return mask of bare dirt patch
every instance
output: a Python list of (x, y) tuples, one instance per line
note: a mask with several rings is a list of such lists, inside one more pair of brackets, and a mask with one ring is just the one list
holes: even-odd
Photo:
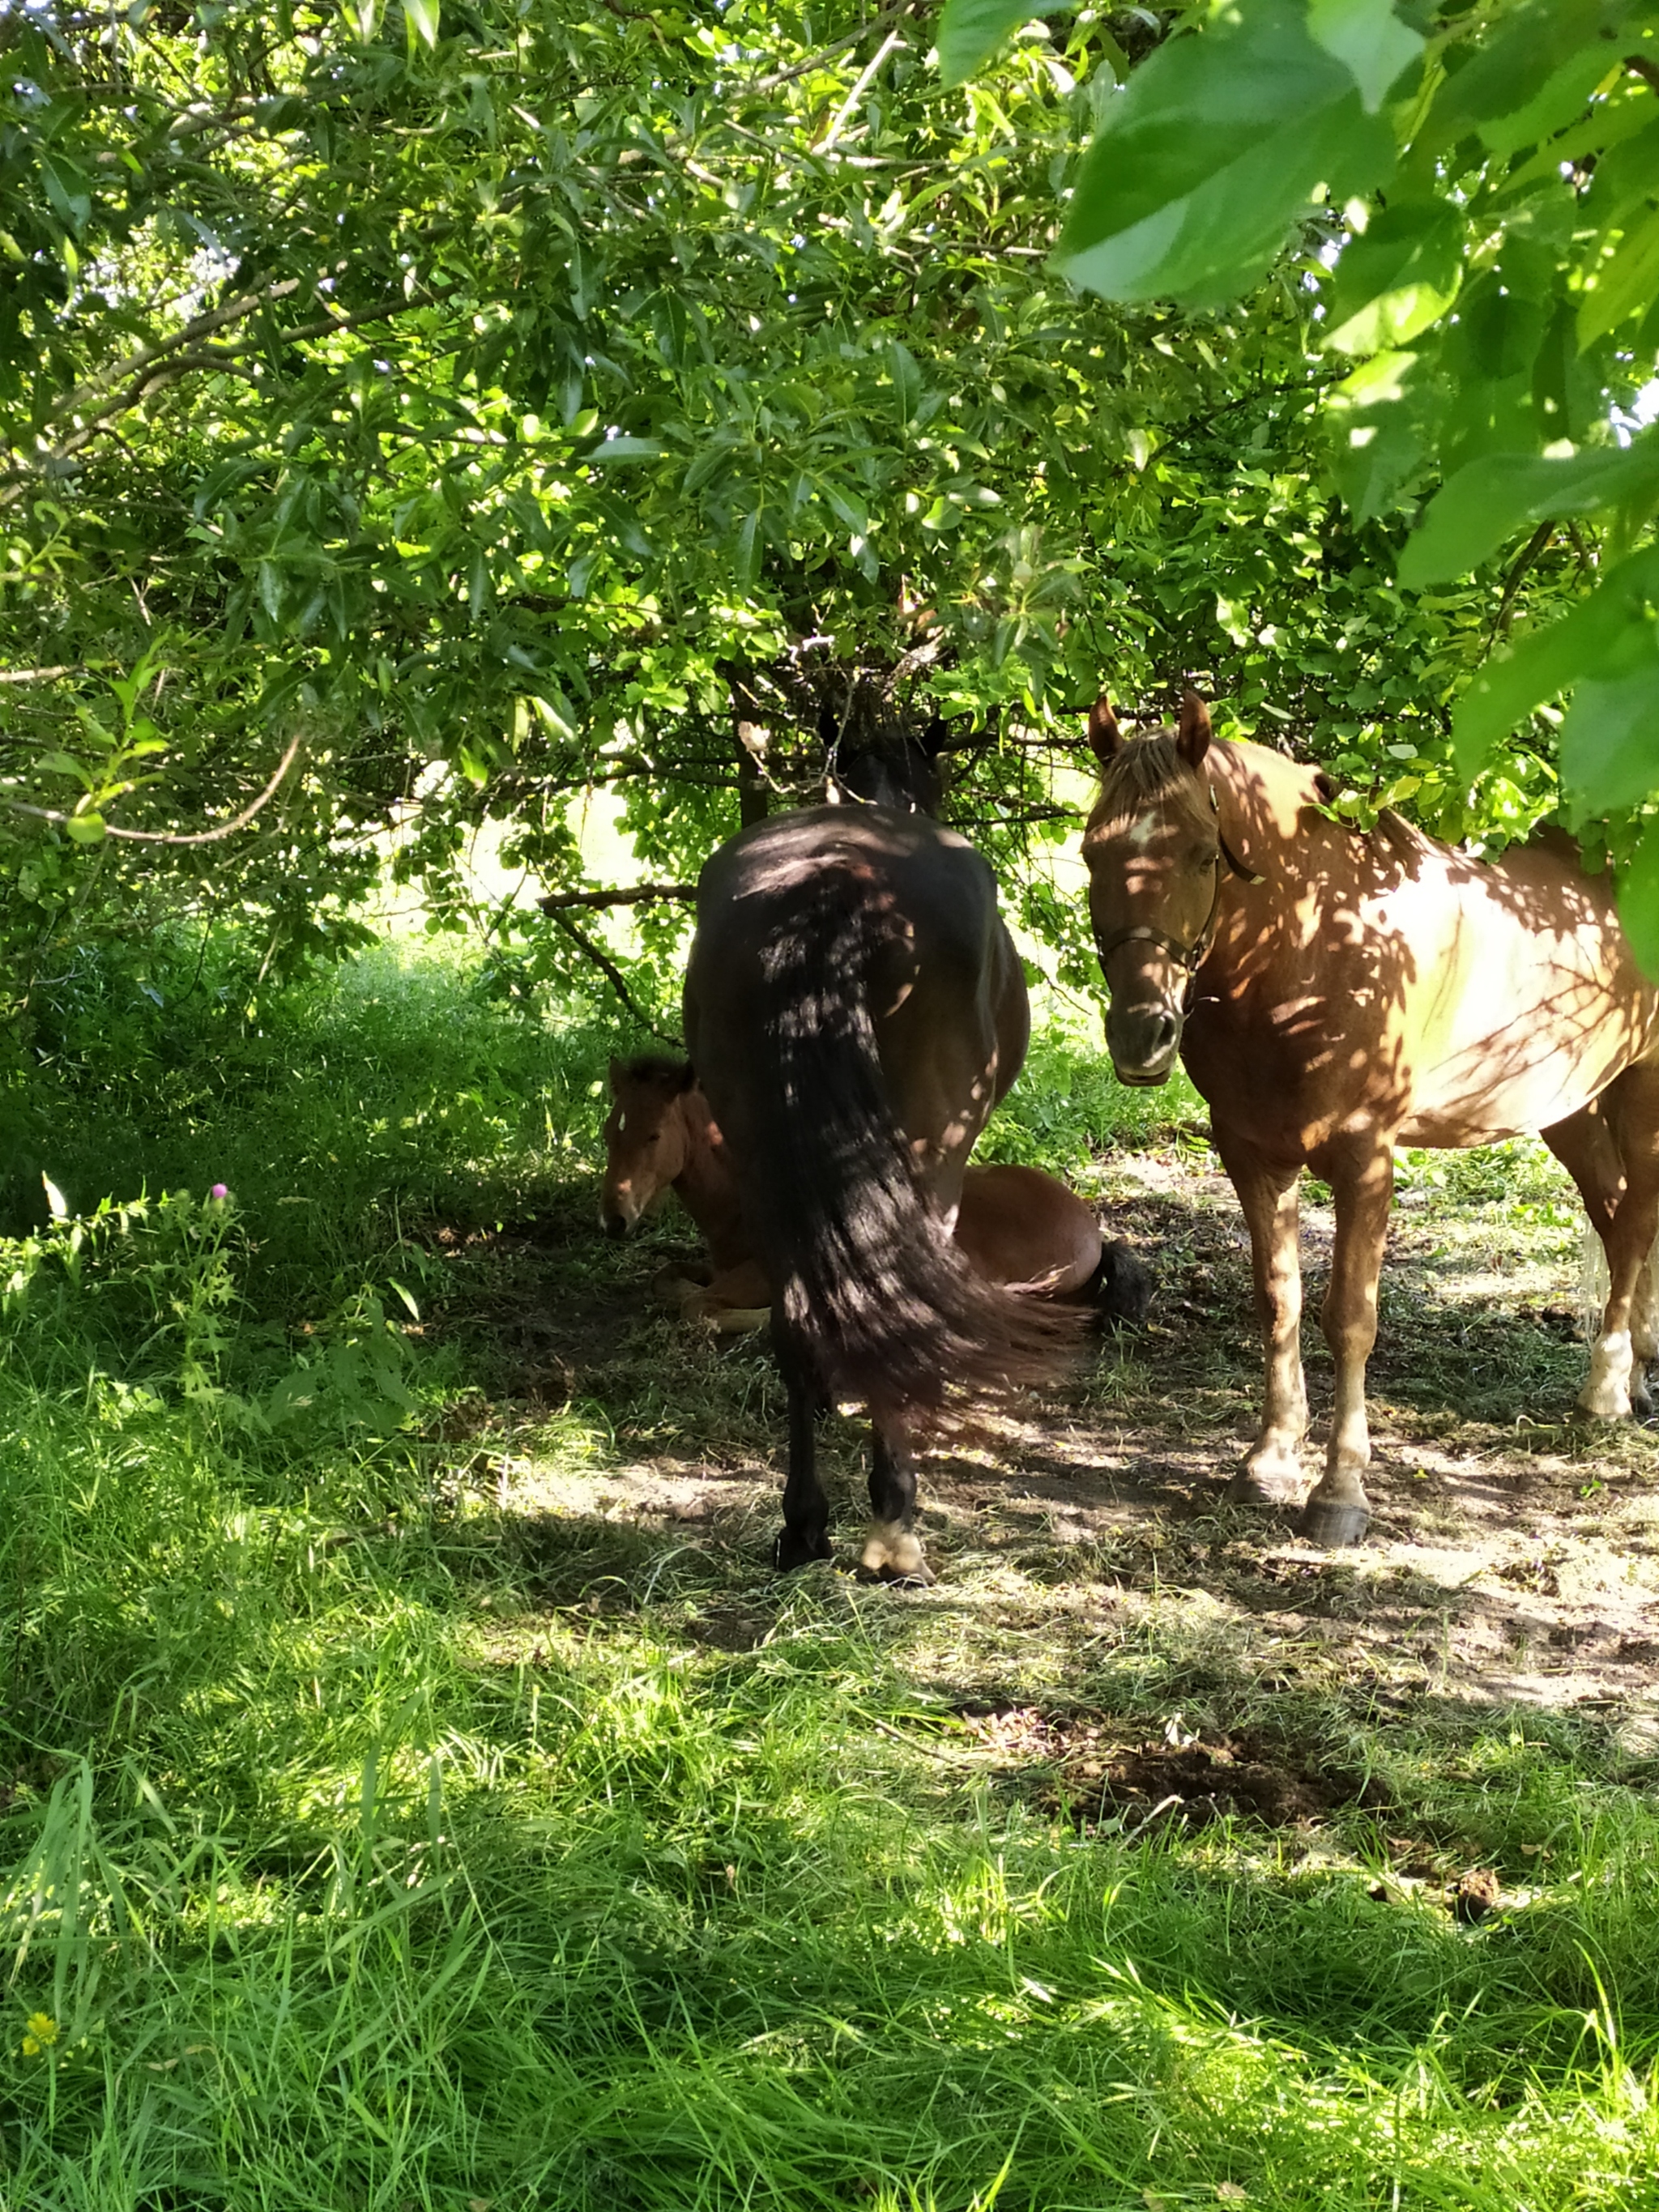
[[(1252, 1431), (1261, 1381), (1243, 1228), (1230, 1186), (1202, 1148), (1186, 1143), (1163, 1153), (1111, 1155), (1099, 1174), (1103, 1220), (1157, 1271), (1159, 1291), (1147, 1324), (1103, 1340), (1079, 1378), (972, 1451), (930, 1458), (923, 1477), (923, 1530), (939, 1585), (876, 1598), (957, 1703), (979, 1682), (1009, 1705), (1107, 1647), (1168, 1638), (1267, 1688), (1323, 1683), (1382, 1699), (1425, 1692), (1463, 1703), (1599, 1709), (1645, 1755), (1659, 1746), (1659, 1451), (1651, 1430), (1587, 1424), (1573, 1410), (1588, 1358), (1576, 1331), (1580, 1212), (1565, 1181), (1536, 1148), (1512, 1147), (1477, 1170), (1453, 1162), (1441, 1184), (1406, 1177), (1382, 1288), (1382, 1328), (1371, 1370), (1373, 1523), (1364, 1546), (1327, 1554), (1297, 1540), (1291, 1516), (1227, 1506), (1224, 1487)], [(702, 1640), (711, 1649), (750, 1649), (764, 1636), (770, 1538), (777, 1522), (783, 1403), (762, 1340), (712, 1340), (652, 1310), (643, 1292), (666, 1244), (606, 1248), (573, 1207), (513, 1254), (512, 1309), (535, 1323), (512, 1334), (530, 1401), (509, 1505), (517, 1516), (618, 1523), (661, 1547), (692, 1547), (741, 1585), (737, 1613), (708, 1610)], [(1332, 1224), (1315, 1185), (1304, 1206), (1305, 1352), (1315, 1422), (1304, 1461), (1316, 1480), (1331, 1369), (1316, 1323)], [(863, 1509), (864, 1435), (858, 1423), (831, 1421), (823, 1453), (848, 1559)], [(535, 1446), (536, 1400), (592, 1416), (597, 1443), (588, 1462)], [(1194, 1772), (1178, 1795), (1238, 1795), (1238, 1783)]]
[(1304, 1827), (1343, 1804), (1378, 1804), (1383, 1795), (1373, 1783), (1322, 1773), (1306, 1759), (1256, 1731), (1216, 1736), (1186, 1731), (1176, 1718), (1161, 1741), (1124, 1743), (1121, 1723), (1103, 1715), (1045, 1713), (1033, 1706), (963, 1714), (963, 1727), (992, 1753), (1003, 1774), (1018, 1782), (1029, 1802), (1071, 1819), (1085, 1835), (1115, 1828), (1128, 1834), (1168, 1824), (1198, 1829), (1232, 1814), (1277, 1829)]

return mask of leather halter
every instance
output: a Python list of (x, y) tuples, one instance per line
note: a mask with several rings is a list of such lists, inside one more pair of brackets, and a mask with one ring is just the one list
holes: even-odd
[(1219, 830), (1218, 796), (1212, 783), (1208, 791), (1211, 810), (1218, 817), (1217, 830), (1218, 849), (1214, 863), (1214, 888), (1208, 915), (1196, 939), (1185, 945), (1149, 924), (1129, 925), (1105, 936), (1097, 929), (1091, 932), (1103, 974), (1107, 959), (1125, 943), (1146, 941), (1164, 951), (1190, 981), (1212, 945), (1218, 923), (1224, 869), (1249, 884), (1258, 884), (1265, 880), (1239, 859)]

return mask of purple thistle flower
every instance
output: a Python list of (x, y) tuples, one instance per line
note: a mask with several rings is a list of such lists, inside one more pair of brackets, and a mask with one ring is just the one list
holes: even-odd
[(228, 1186), (222, 1182), (212, 1185), (209, 1195), (210, 1200), (222, 1201), (227, 1199), (229, 1194)]

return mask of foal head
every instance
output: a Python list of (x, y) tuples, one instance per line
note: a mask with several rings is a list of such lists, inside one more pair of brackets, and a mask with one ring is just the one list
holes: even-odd
[(1105, 1034), (1116, 1074), (1125, 1085), (1153, 1085), (1168, 1079), (1180, 1044), (1187, 988), (1214, 934), (1224, 868), (1232, 864), (1220, 837), (1213, 793), (1200, 769), (1212, 738), (1209, 715), (1201, 700), (1188, 692), (1176, 728), (1126, 744), (1108, 702), (1099, 699), (1090, 717), (1090, 742), (1103, 771), (1101, 792), (1085, 834), (1083, 854), (1090, 872), (1090, 919), (1110, 1000)]
[(691, 1064), (649, 1055), (625, 1062), (612, 1059), (609, 1066), (612, 1107), (605, 1126), (606, 1165), (600, 1200), (600, 1225), (613, 1237), (625, 1237), (686, 1169), (693, 1136), (684, 1104), (696, 1085)]

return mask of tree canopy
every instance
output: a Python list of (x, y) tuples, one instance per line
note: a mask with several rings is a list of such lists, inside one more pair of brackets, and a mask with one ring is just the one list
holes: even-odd
[[(1079, 172), (1056, 259), (1078, 283), (1121, 304), (1168, 298), (1197, 310), (1248, 296), (1318, 206), (1330, 211), (1310, 338), (1339, 374), (1323, 400), (1333, 479), (1357, 520), (1423, 508), (1399, 561), (1399, 581), (1419, 598), (1504, 562), (1506, 603), (1530, 566), (1565, 532), (1580, 552), (1586, 589), (1571, 611), (1480, 666), (1457, 705), (1453, 759), (1464, 777), (1511, 744), (1534, 710), (1571, 690), (1558, 761), (1572, 827), (1611, 817), (1626, 918), (1649, 965), (1659, 973), (1659, 830), (1644, 827), (1659, 781), (1659, 557), (1650, 529), (1659, 492), (1659, 9), (1648, 0), (1474, 0), (1415, 6), (1386, 0), (1250, 0), (1184, 11), (1192, 35), (1169, 37), (1106, 111)], [(1018, 0), (950, 0), (940, 39), (947, 76), (969, 74), (1026, 14)], [(1577, 526), (1594, 516), (1606, 526), (1589, 540)]]
[[(1594, 469), (1640, 469), (1614, 418), (1653, 369), (1648, 327), (1584, 311), (1572, 272), (1636, 297), (1630, 193), (1579, 145), (1589, 126), (1634, 161), (1653, 88), (1635, 68), (1550, 83), (1522, 141), (1448, 109), (1445, 88), (1532, 38), (1528, 4), (1392, 11), (1358, 0), (1024, 17), (1020, 7), (698, 0), (661, 9), (598, 0), (358, 0), (344, 9), (247, 0), (87, 9), (9, 0), (0, 119), (0, 854), (11, 1001), (78, 936), (161, 905), (258, 913), (277, 963), (348, 938), (390, 821), (440, 915), (462, 895), (452, 863), (469, 826), (491, 817), (550, 885), (585, 887), (567, 800), (607, 787), (653, 872), (681, 878), (749, 811), (815, 787), (837, 734), (868, 718), (940, 723), (961, 756), (953, 805), (1006, 868), (1023, 914), (1083, 981), (1085, 948), (1033, 859), (1074, 830), (1049, 783), (1098, 687), (1154, 714), (1194, 679), (1217, 698), (1219, 726), (1320, 757), (1357, 813), (1392, 802), (1445, 831), (1521, 830), (1556, 799), (1553, 733), (1522, 702), (1483, 772), (1454, 750), (1453, 707), (1493, 651), (1565, 604), (1592, 623), (1643, 524), (1632, 476), (1606, 498)], [(1511, 451), (1546, 472), (1525, 499), (1480, 489)], [(545, 957), (581, 965), (583, 930), (569, 915)], [(258, 801), (293, 749), (276, 794), (234, 836), (214, 834)], [(653, 909), (647, 939), (665, 951), (684, 917)], [(1399, 568), (1417, 506), (1447, 480)], [(1628, 46), (1647, 19), (1607, 4)]]

